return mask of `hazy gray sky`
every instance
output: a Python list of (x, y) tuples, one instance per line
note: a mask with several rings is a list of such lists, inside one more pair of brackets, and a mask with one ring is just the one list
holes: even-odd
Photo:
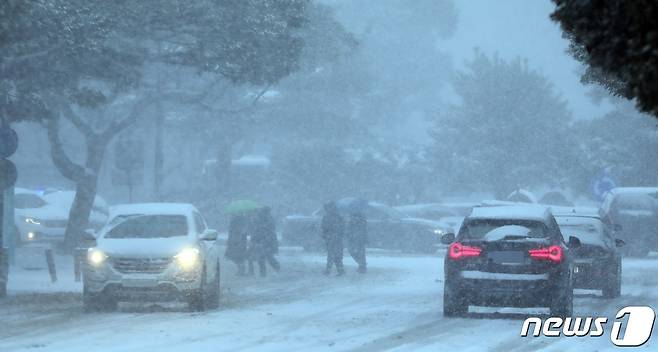
[(510, 59), (519, 56), (527, 59), (530, 67), (538, 70), (547, 75), (558, 91), (567, 101), (576, 118), (586, 118), (598, 116), (604, 113), (606, 106), (600, 107), (592, 103), (586, 95), (588, 88), (579, 83), (579, 70), (580, 64), (565, 52), (568, 46), (568, 41), (562, 38), (559, 26), (548, 18), (556, 6), (549, 0), (456, 0), (455, 2), (459, 15), (457, 30), (454, 36), (440, 45), (446, 45), (457, 67), (461, 66), (464, 61), (471, 58), (475, 47), (488, 54), (498, 53), (501, 58)]
[[(568, 48), (568, 41), (562, 38), (562, 33), (558, 25), (549, 18), (555, 7), (554, 3), (549, 0), (454, 0), (458, 16), (456, 32), (448, 39), (438, 39), (437, 49), (448, 54), (455, 68), (461, 67), (464, 61), (472, 58), (476, 47), (490, 56), (496, 53), (505, 60), (520, 57), (527, 59), (529, 66), (543, 73), (554, 84), (556, 91), (568, 101), (568, 105), (576, 118), (589, 118), (603, 115), (609, 106), (597, 106), (585, 95), (589, 88), (579, 83), (580, 64), (564, 51)], [(413, 4), (428, 6), (426, 3), (421, 5), (413, 0), (392, 0), (381, 3), (377, 1), (339, 0), (322, 0), (338, 9), (338, 18), (360, 38), (375, 16), (404, 16), (402, 9)], [(384, 19), (379, 21), (390, 25), (386, 40), (396, 37), (394, 32), (399, 24), (392, 19)], [(418, 20), (419, 24), (426, 26), (430, 32), (431, 16), (421, 16)], [(398, 9), (390, 12), (390, 5), (397, 3)], [(441, 21), (441, 13), (435, 13), (436, 21)], [(389, 44), (394, 47), (398, 44), (392, 39)], [(409, 55), (417, 57), (420, 53), (414, 52)], [(373, 53), (373, 60), (378, 60), (378, 55)], [(441, 7), (437, 6), (433, 11), (441, 11)], [(398, 53), (402, 52), (408, 48), (399, 48)], [(426, 55), (438, 55), (428, 51)], [(394, 53), (396, 48), (389, 48)]]

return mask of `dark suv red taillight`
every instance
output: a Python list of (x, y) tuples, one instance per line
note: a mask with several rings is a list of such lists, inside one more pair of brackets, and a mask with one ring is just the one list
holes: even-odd
[(462, 245), (460, 242), (454, 242), (449, 246), (448, 251), (449, 258), (453, 260), (458, 260), (470, 257), (478, 257), (481, 253), (482, 249), (478, 247)]
[(528, 251), (531, 258), (539, 260), (545, 260), (553, 262), (558, 263), (562, 261), (564, 255), (562, 247), (555, 245), (543, 248), (532, 249)]

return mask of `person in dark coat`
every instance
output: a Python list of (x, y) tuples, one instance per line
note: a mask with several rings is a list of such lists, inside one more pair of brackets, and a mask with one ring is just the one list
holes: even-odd
[(325, 214), (322, 219), (321, 226), (321, 235), (326, 244), (327, 254), (327, 261), (324, 273), (328, 275), (335, 264), (338, 275), (344, 275), (343, 260), (343, 240), (345, 229), (345, 224), (343, 219), (340, 215), (337, 206), (333, 201), (324, 205)]
[(245, 275), (245, 262), (247, 259), (247, 250), (248, 220), (245, 214), (236, 214), (231, 216), (229, 224), (229, 228), (227, 246), (225, 253), (225, 257), (235, 263), (238, 267), (238, 275), (241, 276)]
[(348, 222), (346, 234), (347, 234), (348, 246), (349, 253), (358, 265), (358, 273), (365, 273), (367, 270), (366, 256), (367, 232), (367, 221), (365, 216), (362, 212), (359, 211), (352, 213)]
[(262, 207), (253, 215), (252, 220), (250, 233), (251, 237), (249, 242), (250, 274), (253, 274), (253, 262), (257, 262), (259, 266), (259, 273), (262, 277), (266, 276), (267, 268), (267, 262), (276, 271), (280, 271), (280, 263), (276, 260), (275, 256), (278, 252), (278, 242), (276, 234), (275, 222), (271, 214), (271, 209), (268, 207)]

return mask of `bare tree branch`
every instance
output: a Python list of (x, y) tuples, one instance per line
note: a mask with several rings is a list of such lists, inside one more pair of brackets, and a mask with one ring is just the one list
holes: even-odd
[[(180, 90), (172, 89), (158, 92), (159, 97), (163, 100), (177, 100), (183, 103), (192, 105), (200, 103), (205, 99), (209, 97), (211, 93), (216, 92), (214, 88), (224, 80), (221, 78), (217, 78), (207, 85), (201, 92), (197, 93), (190, 93), (189, 90)], [(222, 97), (225, 94), (229, 87), (227, 84), (221, 92)]]
[(68, 120), (79, 130), (88, 138), (93, 137), (95, 133), (91, 126), (87, 123), (78, 115), (71, 109), (70, 105), (66, 104), (62, 104), (64, 112), (64, 117)]
[(243, 107), (236, 109), (218, 109), (208, 104), (202, 102), (198, 102), (198, 106), (199, 106), (205, 110), (210, 112), (228, 114), (236, 114), (245, 112), (254, 107), (258, 102), (271, 87), (271, 84), (269, 84), (261, 90), (252, 100), (251, 103)]
[(40, 51), (27, 54), (7, 57), (3, 58), (1, 66), (3, 70), (7, 67), (11, 68), (11, 65), (22, 64), (24, 61), (45, 56), (63, 47), (64, 45), (60, 44), (55, 46), (44, 49)]
[(130, 114), (126, 117), (122, 119), (117, 119), (113, 121), (104, 131), (100, 133), (101, 142), (105, 143), (121, 132), (123, 130), (135, 122), (140, 115), (144, 113), (144, 112), (149, 106), (155, 102), (154, 96), (149, 95), (134, 104)]
[(251, 104), (251, 105), (255, 105), (266, 92), (271, 88), (271, 84), (269, 84), (263, 88), (260, 92), (253, 100)]
[(59, 118), (52, 118), (46, 124), (48, 137), (50, 144), (53, 163), (63, 176), (75, 182), (79, 182), (84, 178), (85, 174), (84, 167), (76, 164), (67, 156), (59, 137)]

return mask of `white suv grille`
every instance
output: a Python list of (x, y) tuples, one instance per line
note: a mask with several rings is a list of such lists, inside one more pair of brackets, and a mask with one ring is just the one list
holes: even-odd
[(155, 274), (162, 273), (170, 265), (173, 260), (172, 258), (113, 258), (113, 267), (118, 271), (122, 273), (144, 273)]

